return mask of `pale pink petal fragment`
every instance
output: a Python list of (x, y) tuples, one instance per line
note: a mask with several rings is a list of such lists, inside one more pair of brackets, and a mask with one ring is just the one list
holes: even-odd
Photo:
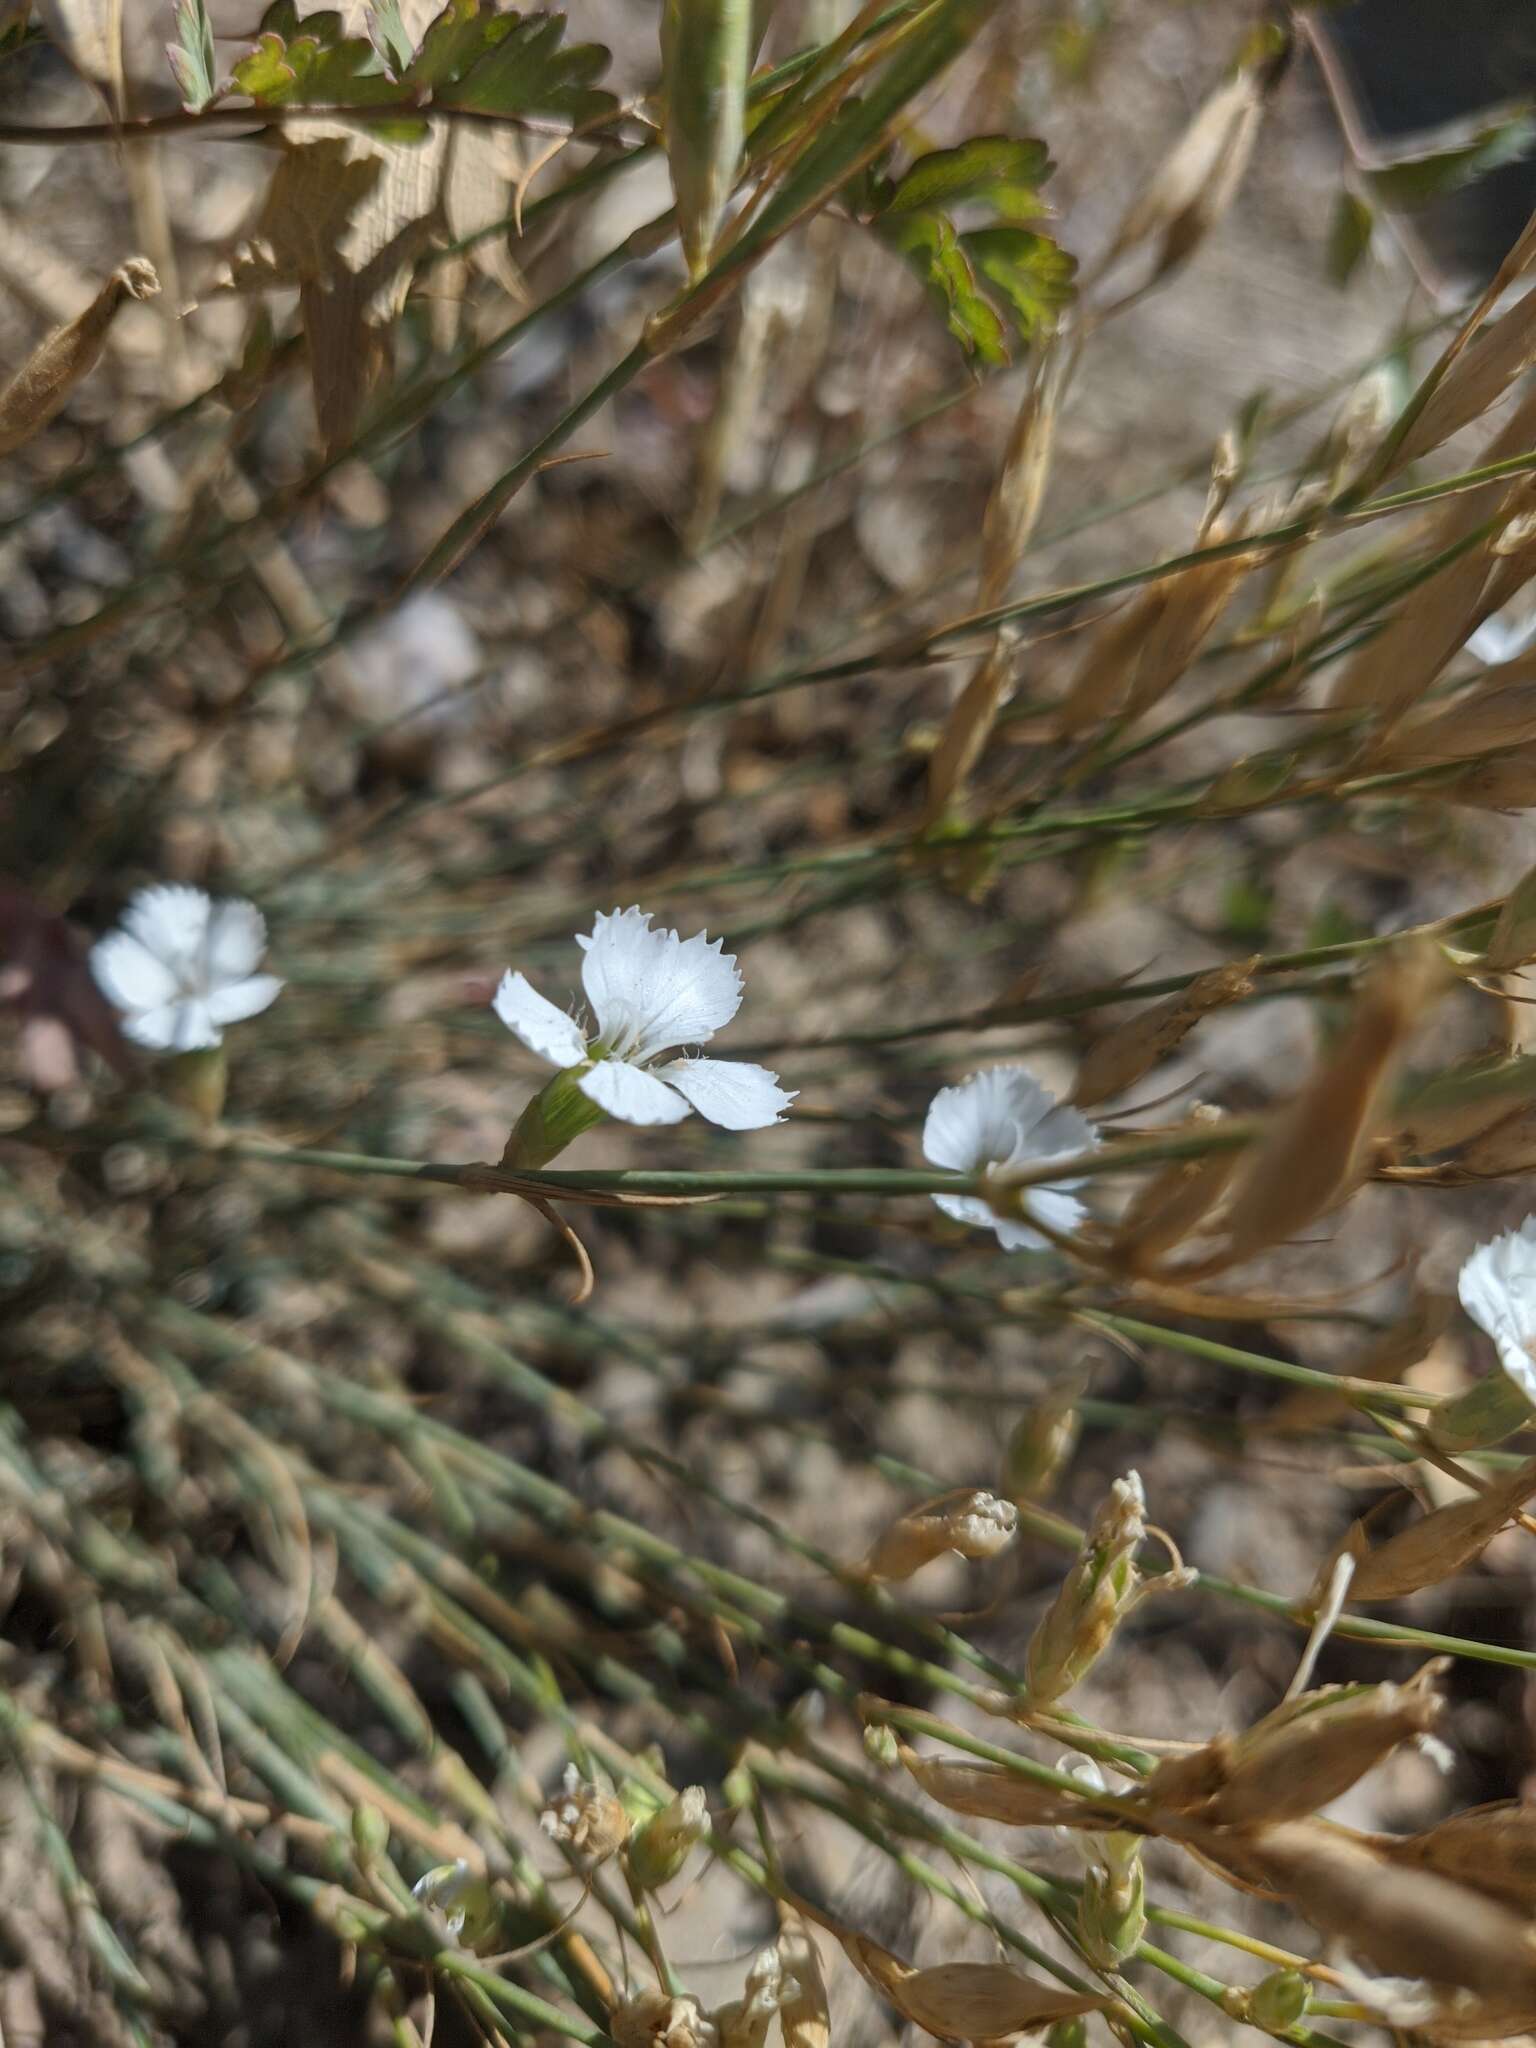
[(646, 1070), (617, 1059), (600, 1060), (578, 1078), (577, 1085), (589, 1099), (618, 1120), (641, 1126), (665, 1125), (683, 1120), (689, 1113), (689, 1106), (682, 1096)]
[(668, 1063), (659, 1071), (699, 1114), (721, 1127), (735, 1132), (762, 1128), (780, 1122), (796, 1096), (780, 1088), (777, 1075), (760, 1066), (740, 1062), (702, 1058), (686, 1058)]
[(539, 993), (520, 972), (507, 972), (493, 997), (493, 1008), (500, 1021), (535, 1054), (562, 1069), (581, 1063), (587, 1053), (584, 1035), (574, 1020)]

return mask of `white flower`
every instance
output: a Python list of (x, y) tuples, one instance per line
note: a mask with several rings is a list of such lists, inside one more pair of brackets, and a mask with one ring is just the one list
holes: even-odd
[[(1002, 1066), (969, 1076), (962, 1084), (939, 1091), (930, 1105), (923, 1132), (924, 1155), (933, 1165), (967, 1173), (988, 1173), (1084, 1152), (1097, 1144), (1095, 1128), (1076, 1110), (1061, 1105), (1021, 1066)], [(993, 1229), (1004, 1249), (1043, 1249), (1048, 1241), (1025, 1223), (998, 1214), (979, 1196), (937, 1194), (932, 1198), (940, 1209), (957, 1220)], [(1082, 1204), (1068, 1190), (1081, 1184), (1074, 1180), (1027, 1189), (1023, 1205), (1054, 1231), (1065, 1233), (1075, 1229), (1085, 1212)]]
[(100, 989), (124, 1014), (121, 1028), (131, 1040), (151, 1049), (181, 1052), (215, 1047), (223, 1040), (221, 1027), (250, 1017), (269, 1007), (284, 986), (279, 978), (256, 972), (266, 947), (266, 922), (253, 904), (235, 898), (214, 902), (202, 890), (182, 885), (161, 885), (138, 891), (123, 913), (122, 928), (97, 942), (90, 955), (92, 973)]
[(1457, 1292), (1468, 1315), (1494, 1341), (1504, 1372), (1526, 1398), (1536, 1405), (1536, 1218), (1533, 1214), (1516, 1230), (1476, 1248), (1460, 1270)]
[(597, 1026), (592, 1034), (538, 993), (520, 972), (505, 974), (492, 1003), (498, 1018), (531, 1050), (560, 1069), (577, 1070), (577, 1087), (598, 1107), (620, 1120), (646, 1126), (679, 1122), (693, 1109), (726, 1130), (754, 1130), (780, 1121), (795, 1096), (779, 1088), (776, 1074), (755, 1065), (689, 1056), (655, 1067), (660, 1055), (671, 1048), (704, 1044), (737, 1013), (743, 987), (734, 959), (700, 933), (684, 942), (675, 931), (651, 930), (651, 916), (633, 907), (596, 917), (593, 933), (576, 938), (585, 953), (581, 980)]

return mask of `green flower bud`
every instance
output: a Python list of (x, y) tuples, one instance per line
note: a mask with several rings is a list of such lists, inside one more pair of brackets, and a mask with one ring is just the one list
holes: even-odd
[(354, 1808), (351, 1818), (352, 1837), (360, 1859), (365, 1862), (387, 1856), (390, 1836), (389, 1826), (382, 1812), (370, 1803)]
[(167, 1098), (191, 1113), (207, 1126), (217, 1125), (222, 1112), (227, 1091), (228, 1067), (224, 1047), (218, 1046), (181, 1053), (165, 1062), (161, 1070), (160, 1086)]
[(900, 1746), (894, 1730), (886, 1724), (865, 1724), (863, 1731), (863, 1744), (867, 1759), (879, 1769), (893, 1768), (900, 1759)]
[(605, 1119), (606, 1112), (582, 1093), (576, 1082), (580, 1074), (588, 1070), (586, 1065), (559, 1071), (525, 1108), (510, 1135), (500, 1163), (504, 1168), (535, 1171), (546, 1165), (579, 1136)]
[(1025, 1413), (1012, 1429), (1004, 1454), (1000, 1493), (1018, 1504), (1043, 1498), (1059, 1470), (1070, 1459), (1080, 1433), (1080, 1420), (1075, 1405), (1082, 1392), (1082, 1382), (1076, 1381), (1069, 1389), (1053, 1394)]
[(626, 1855), (630, 1877), (641, 1891), (653, 1891), (677, 1875), (708, 1825), (706, 1794), (701, 1786), (690, 1786), (643, 1823), (631, 1837)]
[(473, 1871), (464, 1859), (437, 1866), (426, 1873), (413, 1888), (413, 1897), (440, 1913), (452, 1938), (470, 1950), (488, 1950), (497, 1946), (501, 1931), (501, 1918), (494, 1894), (486, 1877)]
[(1252, 2025), (1270, 2031), (1284, 2031), (1293, 2026), (1303, 2017), (1308, 2007), (1311, 1988), (1307, 1979), (1295, 1970), (1283, 1969), (1266, 1976), (1248, 1995), (1248, 2017)]
[(1140, 1862), (1140, 1840), (1134, 1837), (1099, 1837), (1097, 1841), (1128, 1840), (1134, 1845), (1128, 1868), (1118, 1871), (1105, 1865), (1090, 1871), (1085, 1881), (1079, 1904), (1078, 1929), (1085, 1953), (1098, 1969), (1115, 1969), (1136, 1951), (1145, 1933), (1146, 1923), (1143, 1873)]
[(1054, 2022), (1045, 2037), (1045, 2048), (1087, 2048), (1088, 2036), (1086, 2020), (1080, 2015)]

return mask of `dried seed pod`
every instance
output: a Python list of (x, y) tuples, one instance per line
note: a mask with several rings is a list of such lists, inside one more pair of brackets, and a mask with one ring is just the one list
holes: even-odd
[(719, 2048), (719, 2037), (713, 2022), (703, 2015), (696, 1999), (691, 1996), (672, 1996), (651, 1988), (623, 2001), (609, 2013), (608, 2030), (616, 2048)]
[(1147, 1582), (1135, 1563), (1135, 1552), (1146, 1536), (1145, 1497), (1139, 1475), (1133, 1471), (1114, 1483), (1087, 1533), (1084, 1545), (1050, 1608), (1038, 1623), (1025, 1652), (1025, 1666), (1030, 1708), (1057, 1700), (1077, 1683), (1107, 1646), (1120, 1620), (1151, 1590), (1174, 1590), (1190, 1583), (1193, 1574), (1172, 1571)]
[(986, 611), (1001, 603), (1037, 522), (1049, 471), (1059, 408), (1076, 364), (1076, 349), (1054, 336), (1041, 347), (1031, 380), (1014, 422), (1000, 468), (983, 517), (981, 569), (977, 595), (977, 608)]
[(1032, 2031), (1064, 2018), (1109, 2009), (1114, 2002), (1106, 1997), (1074, 1994), (1030, 1979), (1002, 1964), (960, 1962), (915, 1969), (854, 1930), (840, 1930), (839, 1938), (853, 1965), (902, 2015), (941, 2040), (990, 2041), (1011, 2034)]
[(784, 1970), (784, 1991), (780, 2005), (780, 2023), (784, 2048), (829, 2048), (830, 2034), (829, 2000), (816, 1942), (800, 1913), (786, 1903), (778, 1905), (780, 1930), (778, 1946)]
[(1437, 702), (1433, 709), (1405, 719), (1373, 740), (1366, 758), (1373, 769), (1441, 766), (1487, 754), (1536, 744), (1536, 680), (1528, 678), (1499, 680), (1502, 670), (1491, 670), (1474, 688), (1461, 692), (1448, 704)]
[(1521, 810), (1536, 806), (1536, 742), (1514, 748), (1504, 756), (1480, 761), (1440, 788), (1446, 802), (1482, 810)]
[(1392, 1975), (1412, 1975), (1497, 1998), (1536, 2002), (1536, 1959), (1523, 1916), (1430, 1870), (1401, 1867), (1343, 1830), (1318, 1821), (1293, 1821), (1235, 1838), (1214, 1830), (1208, 1845), (1219, 1858), (1235, 1853), (1241, 1872), (1285, 1896), (1320, 1931), (1343, 1942), (1372, 1967)]
[(1204, 102), (1121, 222), (1106, 260), (1106, 267), (1139, 245), (1150, 244), (1153, 252), (1151, 274), (1132, 296), (1136, 297), (1189, 260), (1231, 204), (1251, 158), (1264, 108), (1289, 59), (1289, 40), (1261, 41), (1249, 60)]
[(562, 1793), (545, 1807), (540, 1815), (540, 1827), (556, 1842), (567, 1845), (586, 1861), (595, 1864), (605, 1860), (623, 1845), (630, 1833), (630, 1817), (617, 1797), (606, 1788), (582, 1779), (574, 1763), (566, 1765)]
[(1392, 464), (1393, 471), (1429, 452), (1493, 407), (1515, 380), (1536, 360), (1536, 290), (1518, 299), (1504, 314), (1489, 323), (1447, 369), (1395, 453)]
[[(1285, 1703), (1233, 1741), (1224, 1756), (1228, 1779), (1202, 1810), (1202, 1817), (1223, 1826), (1256, 1827), (1312, 1815), (1341, 1795), (1401, 1743), (1436, 1727), (1444, 1704), (1432, 1685), (1445, 1660), (1438, 1660), (1408, 1684), (1327, 1687)], [(1146, 1788), (1151, 1797), (1156, 1773)]]
[(1523, 966), (1536, 957), (1536, 870), (1528, 870), (1508, 892), (1485, 951), (1482, 965), (1490, 972), (1505, 972)]
[(90, 373), (100, 356), (113, 320), (126, 300), (145, 300), (160, 293), (159, 278), (146, 258), (134, 257), (119, 266), (88, 307), (74, 320), (50, 334), (0, 390), (0, 456), (11, 454), (40, 430), (58, 413), (76, 386)]
[(1536, 1491), (1536, 1460), (1529, 1461), (1508, 1478), (1474, 1499), (1458, 1501), (1423, 1516), (1376, 1548), (1358, 1556), (1348, 1595), (1352, 1601), (1370, 1602), (1398, 1598), (1447, 1579), (1476, 1558)]
[(712, 2016), (721, 2048), (763, 2048), (773, 2017), (800, 1995), (800, 1987), (786, 1970), (780, 1945), (761, 1950), (748, 1970), (743, 1997), (720, 2006)]
[(958, 1489), (935, 1498), (897, 1519), (877, 1540), (862, 1567), (870, 1578), (885, 1581), (906, 1580), (925, 1564), (951, 1551), (973, 1561), (995, 1557), (1012, 1539), (1017, 1529), (1017, 1511), (1014, 1504), (982, 1490)]
[(1529, 1912), (1536, 1911), (1536, 1808), (1511, 1800), (1451, 1816), (1417, 1835), (1395, 1840), (1378, 1840), (1377, 1846), (1398, 1864), (1428, 1869)]
[(1048, 1493), (1056, 1476), (1073, 1455), (1080, 1433), (1081, 1421), (1077, 1405), (1085, 1390), (1086, 1378), (1075, 1374), (1069, 1381), (1027, 1410), (1011, 1431), (1005, 1448), (1000, 1491), (1017, 1505), (1041, 1499)]
[(1278, 1118), (1264, 1142), (1248, 1156), (1226, 1220), (1225, 1263), (1238, 1263), (1286, 1239), (1339, 1204), (1358, 1184), (1364, 1172), (1379, 1105), (1411, 1033), (1448, 978), (1440, 951), (1427, 941), (1394, 948), (1366, 978), (1350, 1022), (1339, 1043), (1327, 1053), (1302, 1092)]
[(1124, 1092), (1179, 1045), (1198, 1022), (1211, 1011), (1247, 997), (1253, 991), (1253, 973), (1260, 956), (1255, 955), (1244, 961), (1229, 963), (1200, 973), (1183, 989), (1099, 1038), (1084, 1057), (1069, 1102), (1082, 1109)]
[(960, 1762), (922, 1757), (903, 1744), (898, 1751), (900, 1761), (921, 1788), (947, 1810), (1016, 1826), (1104, 1827), (1110, 1818), (1104, 1811), (1095, 1811), (1091, 1797), (1078, 1798), (1031, 1781), (1001, 1765), (982, 1762)]
[[(1173, 1161), (1143, 1182), (1129, 1203), (1111, 1244), (1115, 1262), (1134, 1274), (1153, 1273), (1162, 1255), (1192, 1235), (1211, 1216), (1241, 1163), (1239, 1151), (1217, 1151), (1192, 1160)], [(1213, 1105), (1195, 1104), (1189, 1117), (1193, 1125), (1215, 1126), (1222, 1121), (1224, 1112)]]

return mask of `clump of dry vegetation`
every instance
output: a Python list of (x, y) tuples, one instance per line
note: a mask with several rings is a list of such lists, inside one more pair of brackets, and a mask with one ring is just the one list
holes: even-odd
[[(660, 2048), (824, 2048), (832, 2038), (1200, 2044), (1246, 2028), (1314, 2048), (1382, 2030), (1425, 2044), (1536, 2037), (1536, 1824), (1523, 1801), (1536, 1469), (1536, 1224), (1519, 1227), (1535, 1152), (1527, 970), (1536, 957), (1536, 661), (1521, 636), (1536, 560), (1536, 224), (1471, 305), (1434, 305), (1355, 229), (1349, 295), (1323, 275), (1328, 154), (1297, 58), (1307, 14), (1197, 21), (1186, 10), (690, 0), (523, 15), (494, 0), (235, 12), (182, 0), (157, 24), (97, 0), (0, 7), (1, 1004), (0, 2029), (5, 2043), (569, 2041)], [(1261, 376), (1251, 282), (1301, 248), (1310, 356)]]

